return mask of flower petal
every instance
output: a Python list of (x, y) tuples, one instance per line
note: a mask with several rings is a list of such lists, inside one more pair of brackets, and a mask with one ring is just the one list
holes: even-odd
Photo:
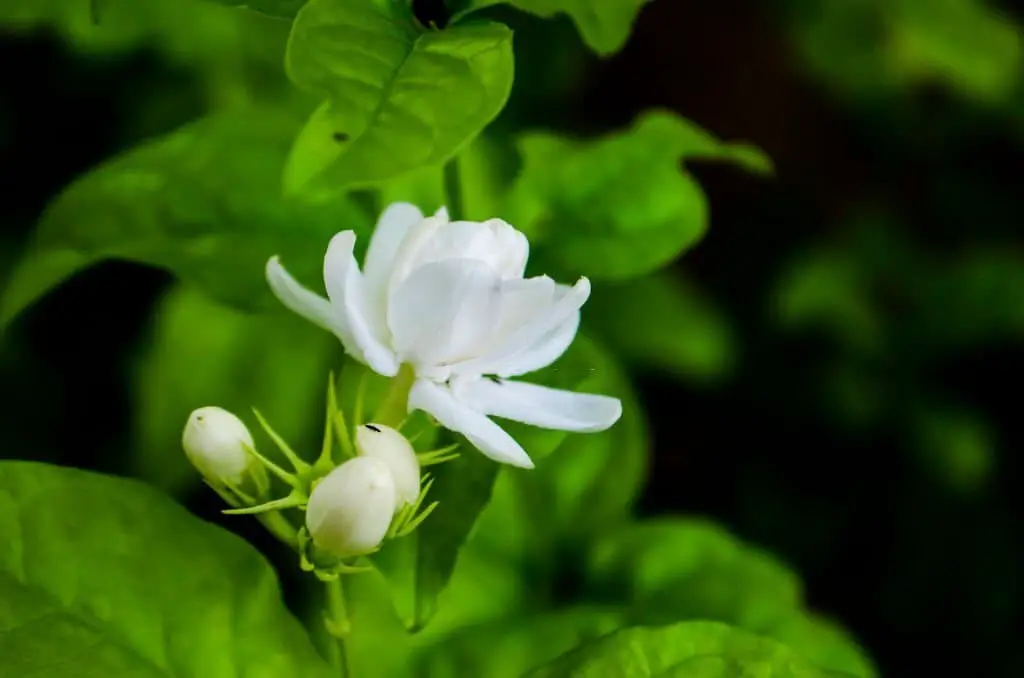
[(501, 377), (521, 376), (544, 368), (552, 364), (565, 353), (574, 340), (578, 330), (581, 316), (580, 312), (576, 311), (559, 326), (535, 342), (533, 346), (519, 353), (500, 370), (494, 374)]
[(500, 314), (501, 302), (501, 282), (497, 274), (483, 262), (463, 259), (452, 259), (420, 266), (405, 280), (391, 297), (387, 318), (393, 338), (392, 345), (402, 360), (411, 362), (418, 367), (445, 366), (481, 352), (492, 335)]
[(434, 235), (439, 228), (448, 223), (447, 209), (441, 208), (434, 216), (426, 218), (417, 223), (407, 232), (394, 256), (387, 288), (389, 296), (394, 294), (397, 289), (419, 263), (419, 252)]
[[(544, 353), (533, 353), (539, 348), (549, 349), (545, 342), (559, 340), (550, 349), (567, 340), (571, 344), (571, 338), (558, 332), (566, 326), (573, 327), (578, 326), (571, 322), (590, 294), (590, 282), (582, 277), (575, 285), (557, 294), (555, 301), (538, 313), (529, 321), (517, 328), (507, 328), (508, 334), (497, 342), (484, 354), (477, 358), (466, 361), (459, 366), (459, 374), (492, 374), (507, 376), (525, 373), (528, 367), (532, 367)], [(547, 350), (547, 354), (555, 355), (555, 350)]]
[(424, 219), (422, 212), (413, 203), (397, 202), (388, 206), (380, 216), (369, 244), (363, 268), (366, 284), (368, 300), (372, 310), (380, 309), (381, 313), (386, 308), (387, 286), (398, 250), (409, 231)]
[(603, 395), (578, 393), (523, 382), (511, 381), (496, 382), (485, 378), (457, 384), (453, 390), (459, 400), (472, 403), (475, 408), (486, 414), (549, 429), (579, 432), (593, 432), (607, 429), (620, 418), (622, 411), (621, 400)]
[(266, 278), (271, 289), (277, 298), (288, 308), (316, 325), (333, 333), (340, 339), (347, 352), (357, 359), (362, 361), (363, 357), (349, 332), (344, 316), (336, 311), (330, 301), (304, 287), (287, 272), (281, 263), (279, 257), (275, 256), (268, 260), (265, 270)]
[(324, 261), (324, 282), (328, 295), (336, 313), (343, 317), (354, 342), (369, 367), (381, 375), (390, 377), (397, 374), (399, 365), (394, 353), (385, 345), (380, 329), (372, 325), (372, 318), (368, 312), (365, 285), (354, 256), (355, 232), (345, 231), (334, 236), (328, 246)]
[(483, 222), (456, 221), (442, 225), (418, 252), (417, 259), (419, 264), (454, 258), (476, 259), (488, 263), (502, 278), (511, 279), (522, 278), (529, 255), (529, 243), (525, 236), (502, 219), (491, 219)]
[(463, 435), (478, 449), (487, 456), (496, 461), (524, 468), (533, 468), (533, 463), (520, 445), (506, 431), (479, 412), (474, 410), (453, 397), (449, 390), (425, 379), (419, 379), (414, 384), (409, 394), (408, 407), (410, 411), (420, 409), (430, 414), (446, 428)]

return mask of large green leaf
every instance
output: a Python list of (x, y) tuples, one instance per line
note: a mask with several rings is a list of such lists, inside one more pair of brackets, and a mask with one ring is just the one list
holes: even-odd
[(212, 678), (302, 676), (314, 678), (331, 676), (299, 625), (284, 607), (276, 578), (270, 566), (244, 541), (191, 515), (163, 495), (135, 481), (28, 462), (4, 462), (0, 464), (0, 661), (4, 674), (21, 678), (52, 676), (121, 678), (202, 676)]
[(294, 83), (326, 97), (295, 142), (284, 179), (289, 190), (315, 195), (385, 180), (426, 165), (438, 165), (456, 153), (501, 111), (510, 92), (513, 76), (511, 30), (499, 23), (474, 23), (441, 31), (420, 26), (412, 14), (411, 3), (401, 0), (311, 0), (296, 16), (286, 55), (286, 68)]
[(747, 546), (713, 523), (692, 519), (667, 518), (643, 522), (610, 532), (593, 544), (590, 567), (590, 587), (620, 591), (644, 623), (661, 623), (688, 618), (700, 618), (732, 623), (749, 628), (797, 608), (800, 603), (800, 585), (796, 576), (769, 556)]
[(642, 522), (605, 535), (592, 545), (587, 589), (618, 597), (628, 608), (632, 623), (659, 624), (683, 620), (713, 620), (730, 624), (780, 640), (822, 668), (845, 672), (859, 678), (872, 678), (876, 674), (869, 660), (850, 637), (837, 627), (808, 613), (803, 606), (800, 583), (795, 574), (768, 554), (748, 546), (711, 522), (693, 519), (667, 518)]
[(419, 675), (435, 678), (462, 678), (466, 676), (477, 676), (489, 678), (519, 678), (524, 672), (548, 662), (583, 642), (595, 639), (620, 627), (622, 618), (618, 611), (599, 608), (578, 607), (527, 616), (466, 628), (421, 655)]
[(490, 498), (495, 479), (498, 473), (498, 465), (464, 443), (459, 457), (438, 467), (434, 475), (436, 480), (432, 491), (434, 498), (441, 503), (417, 531), (418, 549), (415, 565), (415, 626), (422, 628), (437, 612), (437, 598), (452, 576), (460, 550)]
[(728, 375), (736, 359), (736, 341), (727, 319), (691, 284), (668, 271), (616, 284), (610, 283), (597, 285), (588, 306), (587, 323), (621, 357), (639, 366), (668, 371), (682, 378), (705, 382), (720, 379)]
[(462, 8), (460, 15), (476, 9), (498, 4), (507, 4), (547, 19), (562, 12), (572, 18), (587, 45), (596, 52), (602, 55), (609, 55), (621, 49), (626, 42), (636, 17), (641, 9), (649, 0), (465, 0), (457, 4)]
[(592, 141), (574, 141), (545, 133), (527, 133), (518, 142), (524, 165), (511, 195), (510, 219), (542, 247), (540, 260), (566, 274), (585, 274), (596, 278), (623, 279), (639, 276), (663, 266), (700, 239), (707, 227), (708, 209), (701, 187), (689, 174), (680, 171), (680, 159), (712, 159), (733, 161), (750, 170), (768, 173), (771, 164), (763, 154), (749, 146), (723, 143), (695, 125), (669, 112), (655, 111), (640, 116), (631, 129)]
[(280, 174), (296, 117), (279, 109), (244, 109), (212, 116), (111, 160), (75, 181), (49, 205), (38, 227), (35, 241), (12, 275), (0, 301), (0, 324), (6, 324), (13, 316), (75, 272), (108, 258), (127, 259), (168, 269), (224, 303), (243, 308), (278, 307), (264, 279), (264, 264), (269, 257), (279, 253), (288, 269), (312, 287), (319, 280), (323, 254), (330, 237), (339, 230), (353, 229), (363, 236), (370, 231), (370, 217), (344, 197), (316, 207), (283, 198), (280, 187)]
[(761, 678), (838, 678), (844, 674), (830, 673), (815, 667), (784, 645), (723, 624), (711, 622), (685, 622), (660, 628), (631, 628), (614, 633), (575, 649), (546, 666), (526, 674), (526, 678), (594, 678), (612, 676), (627, 678), (730, 678), (740, 676), (757, 676)]
[(274, 17), (290, 19), (296, 15), (302, 6), (306, 4), (307, 0), (212, 0), (229, 6), (247, 8)]
[[(332, 356), (342, 351), (336, 337), (287, 312), (255, 314), (241, 313), (216, 302), (194, 289), (180, 285), (167, 294), (157, 309), (151, 342), (142, 356), (135, 377), (133, 404), (135, 409), (131, 473), (167, 490), (181, 490), (200, 479), (182, 454), (180, 436), (185, 420), (194, 408), (214, 404), (239, 414), (259, 436), (250, 408), (255, 407), (296, 450), (318, 450), (323, 424), (322, 404)], [(272, 445), (261, 446), (265, 454), (272, 454)]]

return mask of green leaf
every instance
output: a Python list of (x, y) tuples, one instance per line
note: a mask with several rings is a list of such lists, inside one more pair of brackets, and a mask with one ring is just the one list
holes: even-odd
[(461, 14), (477, 9), (497, 4), (504, 3), (545, 18), (550, 18), (560, 13), (568, 15), (576, 25), (587, 45), (596, 52), (602, 55), (609, 55), (620, 50), (626, 42), (640, 9), (651, 0), (465, 0)]
[(975, 494), (985, 489), (992, 481), (996, 471), (998, 454), (997, 437), (991, 422), (985, 415), (968, 408), (935, 403), (924, 403), (911, 419), (912, 436), (920, 463), (946, 487), (954, 492), (965, 495)]
[(667, 518), (646, 521), (606, 534), (592, 545), (587, 590), (614, 592), (628, 606), (631, 622), (641, 624), (659, 624), (684, 620), (710, 620), (728, 623), (784, 642), (823, 669), (845, 672), (859, 678), (874, 678), (874, 668), (855, 642), (840, 630), (809, 614), (803, 606), (800, 582), (794, 573), (768, 554), (743, 543), (712, 522), (693, 519)]
[(365, 237), (371, 226), (370, 218), (350, 200), (342, 198), (315, 207), (283, 198), (280, 189), (280, 175), (295, 117), (277, 109), (247, 109), (211, 116), (113, 159), (73, 182), (46, 208), (32, 246), (14, 272), (0, 299), (0, 325), (5, 325), (24, 308), (77, 271), (108, 258), (124, 259), (166, 268), (223, 303), (246, 309), (279, 307), (264, 279), (264, 263), (277, 253), (291, 272), (313, 288), (321, 276), (323, 253), (332, 234), (350, 228)]
[(466, 545), (459, 553), (456, 567), (447, 586), (443, 589), (438, 598), (437, 611), (427, 627), (416, 636), (421, 645), (426, 645), (460, 630), (505, 619), (524, 609), (529, 603), (532, 591), (514, 562), (474, 547), (471, 536)]
[(878, 351), (886, 339), (882, 318), (870, 294), (871, 272), (847, 251), (835, 250), (822, 250), (808, 253), (795, 261), (783, 275), (773, 296), (774, 311), (779, 324), (787, 329), (818, 327), (825, 329), (841, 344), (853, 351), (867, 353)]
[(1018, 342), (1024, 340), (1024, 305), (1020, 300), (1020, 290), (1024, 288), (1024, 260), (1019, 249), (1003, 246), (972, 248), (947, 265), (941, 266), (930, 280), (922, 299), (915, 329), (915, 340), (928, 345), (941, 356), (967, 350), (989, 342), (1011, 341)]
[(613, 610), (598, 608), (579, 607), (526, 616), (468, 628), (457, 633), (423, 654), (417, 674), (434, 678), (462, 678), (466, 676), (479, 676), (489, 678), (519, 678), (524, 672), (549, 662), (581, 643), (593, 640), (620, 627), (621, 615)]
[(575, 649), (546, 666), (527, 673), (524, 678), (595, 678), (613, 675), (634, 678), (731, 678), (737, 676), (757, 676), (761, 678), (838, 678), (844, 674), (826, 672), (811, 665), (784, 645), (723, 624), (711, 622), (685, 622), (660, 628), (631, 628), (614, 633)]
[(241, 539), (196, 518), (158, 492), (134, 481), (28, 462), (0, 462), (0, 532), (4, 537), (0, 558), (0, 663), (11, 676), (190, 677), (230, 678), (241, 675), (270, 678), (289, 675), (327, 678), (332, 673), (317, 655), (298, 622), (286, 611), (274, 572), (261, 556)]
[(212, 0), (215, 2), (233, 7), (238, 7), (250, 9), (273, 17), (289, 19), (294, 18), (302, 6), (306, 5), (307, 0)]
[(421, 27), (413, 16), (410, 3), (397, 0), (311, 0), (296, 16), (286, 55), (286, 70), (297, 85), (326, 97), (295, 141), (285, 175), (287, 190), (320, 196), (347, 187), (383, 181), (426, 165), (439, 165), (456, 153), (499, 113), (508, 97), (513, 79), (511, 30), (499, 23), (473, 23), (440, 31)]
[(592, 588), (619, 590), (643, 623), (661, 623), (691, 618), (710, 619), (752, 628), (800, 606), (800, 583), (795, 575), (769, 556), (744, 544), (711, 522), (691, 519), (666, 518), (638, 523), (607, 534), (592, 546), (590, 584)]
[(887, 96), (908, 94), (924, 84), (940, 85), (961, 97), (984, 107), (1012, 104), (1019, 88), (1024, 52), (1024, 39), (1018, 23), (1011, 21), (992, 3), (979, 1), (937, 0), (930, 2), (906, 0), (897, 2), (803, 3), (794, 18), (793, 32), (806, 62), (824, 84), (859, 99), (876, 99)]
[(621, 283), (597, 285), (588, 306), (585, 323), (597, 333), (617, 355), (634, 364), (661, 371), (666, 370), (681, 378), (705, 382), (720, 380), (730, 373), (736, 361), (736, 340), (728, 320), (690, 284), (669, 271)]
[[(465, 219), (483, 221), (501, 213), (508, 183), (501, 173), (502, 149), (497, 142), (485, 135), (480, 135), (458, 155), (459, 173)], [(426, 214), (432, 214), (446, 203), (442, 165), (426, 166), (383, 183), (379, 186), (383, 205), (398, 201), (410, 202), (416, 205)]]
[(440, 502), (437, 508), (415, 533), (418, 544), (416, 564), (414, 626), (420, 628), (427, 624), (437, 611), (437, 598), (452, 576), (459, 552), (488, 501), (499, 469), (497, 464), (464, 443), (459, 458), (436, 467), (433, 497)]
[[(413, 658), (413, 637), (409, 634), (390, 603), (393, 596), (391, 583), (377, 569), (344, 577), (343, 581), (347, 610), (352, 627), (344, 643), (351, 676), (359, 678), (401, 678), (405, 676), (414, 677), (409, 668)], [(316, 609), (316, 624), (320, 621), (320, 610)], [(332, 638), (328, 642), (337, 642)]]
[(597, 278), (620, 279), (636, 277), (662, 267), (699, 240), (707, 228), (708, 209), (702, 189), (690, 175), (679, 170), (680, 159), (727, 160), (755, 172), (770, 172), (770, 163), (764, 155), (748, 146), (723, 143), (697, 126), (669, 112), (655, 111), (642, 115), (629, 130), (589, 142), (573, 141), (545, 133), (528, 133), (518, 140), (524, 166), (512, 192), (509, 216), (541, 249), (539, 261), (569, 275), (583, 274)]
[[(193, 71), (205, 87), (210, 107), (234, 106), (252, 100), (254, 96), (288, 96), (288, 88), (294, 91), (284, 74), (283, 55), (287, 39), (288, 24), (261, 14), (235, 11), (206, 0), (4, 0), (0, 5), (0, 23), (6, 30), (29, 31), (43, 27), (56, 32), (78, 51), (103, 54), (142, 49), (157, 51), (161, 58)], [(283, 7), (289, 0), (280, 0), (279, 4)]]
[[(141, 357), (134, 381), (133, 455), (129, 467), (132, 474), (169, 491), (179, 491), (200, 480), (182, 453), (180, 438), (185, 420), (193, 409), (213, 404), (234, 412), (247, 421), (257, 437), (259, 430), (250, 414), (255, 406), (296, 450), (313, 450), (319, 445), (323, 426), (322, 403), (332, 356), (341, 351), (337, 338), (290, 313), (245, 314), (225, 307), (192, 288), (178, 285), (163, 298), (156, 312), (152, 340)], [(259, 446), (264, 453), (273, 456), (271, 444)]]

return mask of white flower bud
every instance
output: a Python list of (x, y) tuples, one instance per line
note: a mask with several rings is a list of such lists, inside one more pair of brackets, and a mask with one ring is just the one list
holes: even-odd
[(394, 515), (396, 489), (394, 479), (386, 464), (372, 457), (356, 457), (337, 467), (315, 486), (308, 501), (306, 516), (306, 526), (316, 546), (340, 558), (353, 557), (371, 552), (380, 544), (387, 532)]
[(370, 423), (356, 428), (355, 443), (358, 453), (378, 460), (386, 464), (394, 478), (396, 489), (396, 511), (407, 504), (413, 504), (417, 501), (420, 491), (420, 464), (412, 445), (399, 431), (385, 425)]
[(187, 457), (202, 475), (211, 481), (236, 486), (242, 482), (246, 474), (258, 461), (248, 450), (254, 447), (252, 436), (243, 422), (235, 415), (221, 408), (212, 406), (200, 408), (192, 412), (183, 431), (182, 444)]

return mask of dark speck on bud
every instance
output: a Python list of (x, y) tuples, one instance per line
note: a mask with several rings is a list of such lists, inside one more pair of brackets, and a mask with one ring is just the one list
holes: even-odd
[(382, 431), (380, 428), (372, 424), (364, 424), (365, 428), (378, 433)]
[(342, 132), (334, 132), (332, 137), (335, 142), (341, 143), (349, 140), (350, 136), (346, 133)]

